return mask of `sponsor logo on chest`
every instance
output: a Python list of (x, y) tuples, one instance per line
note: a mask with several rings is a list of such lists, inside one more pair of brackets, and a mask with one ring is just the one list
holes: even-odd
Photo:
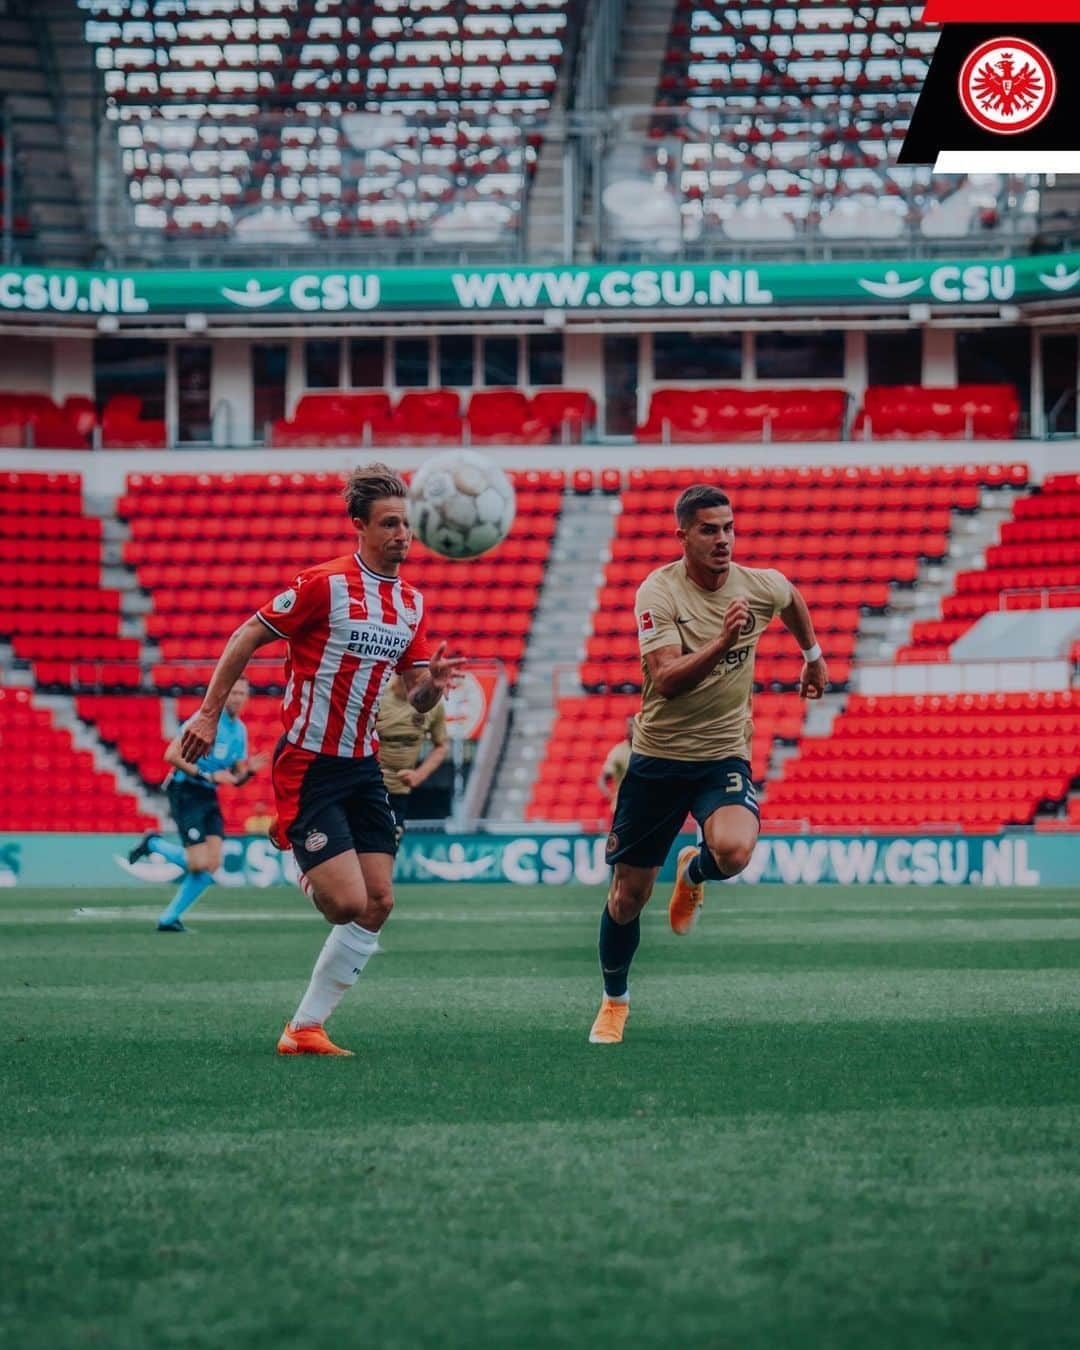
[(412, 629), (404, 622), (393, 625), (366, 619), (346, 618), (334, 626), (334, 636), (343, 646), (345, 651), (358, 656), (381, 660), (397, 660), (404, 653), (412, 638)]

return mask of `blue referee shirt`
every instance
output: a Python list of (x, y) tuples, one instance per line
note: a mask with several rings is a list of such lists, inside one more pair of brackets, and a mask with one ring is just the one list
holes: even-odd
[[(223, 769), (230, 769), (237, 761), (247, 759), (248, 749), (247, 729), (242, 721), (224, 710), (219, 721), (215, 741), (209, 752), (196, 761), (196, 767), (209, 775)], [(177, 768), (173, 777), (176, 782), (199, 782)], [(183, 724), (184, 730), (194, 719), (194, 715)]]

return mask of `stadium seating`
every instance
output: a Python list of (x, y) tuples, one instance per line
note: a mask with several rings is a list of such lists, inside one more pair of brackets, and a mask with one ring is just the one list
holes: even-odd
[[(168, 692), (202, 689), (226, 635), (303, 567), (356, 547), (342, 508), (340, 475), (322, 474), (129, 475), (127, 492), (117, 503), (118, 514), (130, 523), (131, 537), (125, 546), (125, 561), (135, 568), (139, 584), (153, 596), (154, 609), (146, 618), (147, 636), (159, 644), (162, 659), (153, 676), (156, 687)], [(511, 534), (490, 557), (458, 562), (435, 556), (416, 541), (409, 564), (422, 574), (431, 634), (466, 648), (472, 656), (502, 660), (515, 681), (561, 506), (565, 477), (561, 470), (515, 472), (517, 512)], [(271, 644), (250, 670), (255, 689), (281, 688), (280, 652)], [(253, 497), (261, 503), (258, 515), (249, 513)]]
[(874, 697), (853, 695), (826, 737), (803, 737), (797, 755), (784, 763), (780, 778), (767, 786), (762, 809), (763, 821), (805, 822), (822, 829), (932, 830), (938, 824), (973, 832), (997, 830), (1007, 825), (1030, 822), (1038, 808), (1062, 802), (1080, 769), (1080, 691), (1065, 690), (1040, 693), (1019, 693)]
[(35, 705), (29, 690), (0, 688), (0, 743), (11, 772), (0, 775), (0, 814), (6, 831), (108, 831), (136, 833), (157, 827), (157, 820), (141, 811), (135, 798), (119, 790), (114, 776), (96, 769), (91, 752), (76, 747), (68, 730), (55, 725), (49, 710)]
[(873, 386), (868, 389), (853, 428), (855, 439), (1011, 439), (1016, 435), (1020, 412), (1019, 400), (1015, 388), (1009, 385), (961, 385), (947, 388), (916, 386)]
[(564, 0), (491, 0), (403, 5), (394, 0), (350, 0), (343, 4), (267, 4), (254, 11), (240, 0), (159, 12), (121, 0), (87, 0), (87, 39), (95, 46), (112, 118), (117, 123), (136, 225), (175, 240), (269, 237), (362, 242), (424, 240), (451, 245), (459, 238), (512, 237), (523, 219), (523, 203), (561, 63), (570, 8)]
[(163, 419), (144, 419), (142, 415), (142, 399), (135, 395), (118, 395), (109, 400), (102, 413), (102, 446), (106, 449), (138, 450), (143, 449), (163, 449), (166, 445), (166, 427)]
[[(631, 470), (597, 608), (580, 675), (584, 687), (594, 691), (617, 691), (640, 687), (640, 660), (632, 618), (634, 593), (644, 572), (678, 556), (672, 509), (678, 491), (696, 481), (712, 482), (731, 493), (739, 535), (737, 560), (752, 566), (779, 566), (798, 585), (812, 607), (829, 656), (831, 681), (842, 688), (849, 678), (860, 613), (887, 608), (891, 584), (913, 585), (921, 560), (942, 558), (947, 551), (951, 510), (976, 511), (980, 484), (1026, 483), (1026, 465), (1007, 466), (974, 465), (880, 468), (718, 469), (714, 468)], [(761, 688), (792, 689), (798, 679), (799, 659), (786, 635), (771, 627), (759, 642), (755, 675)], [(911, 528), (912, 511), (917, 511), (918, 530)], [(799, 521), (813, 525), (800, 530)]]
[(679, 0), (675, 7), (654, 101), (662, 108), (641, 131), (638, 163), (631, 162), (628, 146), (616, 147), (618, 173), (637, 188), (626, 193), (626, 211), (613, 213), (612, 231), (648, 245), (650, 234), (638, 225), (644, 199), (674, 203), (679, 214), (673, 240), (703, 249), (735, 243), (784, 249), (815, 235), (834, 240), (857, 237), (893, 242), (911, 234), (957, 238), (994, 231), (1003, 220), (1011, 227), (1034, 230), (1034, 208), (1016, 178), (986, 176), (975, 182), (899, 163), (900, 148), (937, 39), (937, 30), (918, 23), (919, 5), (826, 5), (790, 0), (765, 5), (747, 0)]
[(942, 618), (914, 623), (910, 643), (898, 649), (896, 660), (907, 664), (948, 660), (950, 646), (986, 614), (997, 609), (1080, 608), (1080, 474), (1063, 474), (1047, 477), (1039, 490), (1014, 502), (1012, 518), (1001, 526), (1001, 541), (987, 549), (984, 569), (957, 572), (953, 592), (942, 599)]
[(709, 389), (656, 389), (651, 398), (648, 419), (637, 430), (637, 441), (646, 442), (833, 441), (842, 439), (847, 395), (842, 389), (750, 389), (735, 386)]
[(271, 427), (270, 443), (276, 448), (311, 448), (361, 445), (455, 445), (466, 439), (472, 444), (544, 444), (559, 440), (580, 439), (595, 420), (595, 402), (586, 391), (563, 389), (540, 392), (530, 400), (521, 390), (483, 389), (472, 394), (463, 420), (459, 394), (456, 390), (434, 389), (404, 393), (393, 410), (388, 393), (340, 391), (306, 394), (299, 399), (292, 418), (276, 420)]
[[(557, 715), (543, 763), (525, 811), (526, 820), (574, 821), (584, 828), (607, 830), (611, 808), (597, 786), (597, 779), (609, 749), (624, 737), (627, 717), (637, 712), (640, 700), (637, 694), (617, 694), (559, 699)], [(764, 781), (775, 739), (796, 743), (801, 733), (804, 707), (796, 696), (763, 693), (755, 697), (752, 771), (756, 782)]]
[(137, 640), (120, 636), (120, 592), (101, 587), (101, 520), (83, 515), (81, 478), (75, 474), (15, 473), (0, 474), (0, 562), (18, 573), (19, 585), (8, 588), (0, 612), (0, 639), (11, 642), (16, 659), (32, 663), (38, 684), (49, 687), (134, 687), (139, 681)]
[(84, 449), (89, 447), (91, 434), (96, 423), (92, 402), (82, 398), (70, 397), (59, 407), (50, 396), (39, 393), (10, 391), (0, 393), (0, 448)]
[(359, 393), (335, 391), (331, 393), (306, 394), (299, 399), (291, 419), (279, 419), (271, 424), (269, 443), (275, 448), (317, 448), (329, 446), (353, 446), (371, 442), (375, 433), (391, 426), (391, 408), (389, 395), (382, 392)]

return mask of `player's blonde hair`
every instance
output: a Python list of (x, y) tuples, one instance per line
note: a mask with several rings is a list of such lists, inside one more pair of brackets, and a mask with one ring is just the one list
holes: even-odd
[(344, 495), (350, 519), (368, 521), (372, 505), (377, 501), (389, 498), (406, 496), (407, 487), (402, 478), (384, 463), (375, 462), (358, 466), (350, 474), (345, 484)]

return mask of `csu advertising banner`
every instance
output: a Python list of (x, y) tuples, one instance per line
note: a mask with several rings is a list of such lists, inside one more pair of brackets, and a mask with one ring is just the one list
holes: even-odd
[[(1080, 834), (1021, 834), (994, 836), (931, 835), (919, 836), (762, 836), (749, 866), (734, 884), (878, 884), (896, 886), (1001, 886), (1076, 885), (1080, 876)], [(537, 834), (523, 832), (506, 835), (406, 834), (394, 871), (398, 883), (509, 883), (523, 886), (606, 885), (610, 871), (604, 861), (605, 835)], [(26, 834), (0, 834), (0, 886), (103, 887), (174, 883), (178, 867), (156, 856), (131, 866), (126, 859), (131, 836)], [(222, 886), (267, 886), (295, 882), (296, 867), (291, 853), (280, 854), (262, 837), (226, 839), (224, 866), (216, 878)], [(685, 835), (673, 849), (660, 877), (672, 880), (677, 847), (694, 840)]]
[(1052, 299), (1070, 295), (1080, 284), (1080, 253), (1030, 257), (936, 261), (883, 260), (719, 266), (713, 265), (488, 269), (406, 268), (379, 270), (219, 270), (102, 272), (13, 268), (0, 272), (0, 315), (180, 315), (192, 312), (234, 316), (280, 315), (494, 314), (552, 310), (598, 314), (649, 310), (670, 311), (748, 309), (830, 305), (905, 306), (915, 301), (944, 306)]

